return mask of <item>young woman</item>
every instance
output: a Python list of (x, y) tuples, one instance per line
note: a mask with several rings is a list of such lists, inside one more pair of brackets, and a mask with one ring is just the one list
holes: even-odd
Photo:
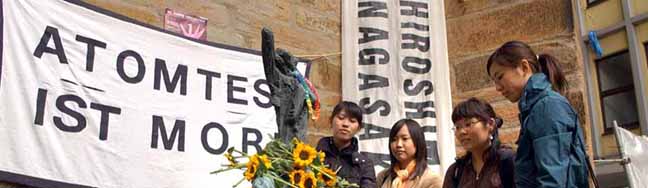
[(487, 63), (487, 72), (494, 82), (498, 92), (510, 101), (518, 103), (521, 128), (517, 144), (518, 148), (515, 161), (515, 184), (519, 187), (589, 187), (588, 180), (588, 169), (589, 165), (584, 148), (583, 137), (579, 124), (577, 114), (562, 93), (566, 90), (567, 82), (555, 57), (543, 53), (537, 56), (527, 44), (517, 41), (511, 41), (504, 44), (491, 55)]
[(389, 142), (389, 147), (391, 162), (391, 166), (379, 173), (377, 178), (378, 184), (381, 188), (437, 188), (441, 187), (441, 181), (440, 177), (427, 168), (427, 149), (425, 141), (425, 137), (422, 129), (416, 121), (409, 119), (402, 119), (395, 123), (390, 131)]
[(375, 173), (373, 164), (365, 155), (358, 153), (358, 141), (354, 136), (362, 127), (362, 119), (363, 115), (362, 110), (358, 105), (352, 102), (344, 101), (335, 106), (330, 119), (333, 133), (333, 136), (320, 139), (317, 146), (317, 150), (325, 152), (325, 164), (329, 165), (329, 169), (338, 170), (337, 175), (345, 179), (351, 183), (355, 183), (362, 188), (375, 188), (376, 184)]
[(445, 175), (443, 188), (473, 187), (486, 188), (510, 188), (514, 187), (513, 178), (513, 167), (514, 163), (513, 156), (513, 151), (508, 147), (501, 147), (499, 143), (498, 134), (498, 128), (502, 125), (502, 120), (498, 118), (490, 104), (475, 98), (471, 98), (458, 104), (454, 109), (452, 115), (452, 119), (455, 125), (454, 128), (455, 136), (462, 146), (468, 152), (464, 156), (457, 158), (456, 162), (449, 167)]

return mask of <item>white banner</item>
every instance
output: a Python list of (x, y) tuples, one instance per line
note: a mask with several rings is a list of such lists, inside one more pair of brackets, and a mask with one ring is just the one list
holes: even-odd
[(344, 99), (355, 102), (365, 109), (365, 130), (359, 136), (362, 151), (368, 154), (381, 169), (389, 165), (388, 135), (393, 123), (403, 118), (410, 118), (419, 122), (424, 128), (427, 141), (429, 163), (434, 171), (443, 174), (448, 166), (454, 161), (455, 153), (454, 137), (451, 131), (452, 123), (450, 119), (452, 105), (451, 100), (444, 9), (443, 0), (402, 0), (398, 1), (384, 0), (343, 0), (343, 60), (342, 64), (343, 94)]
[(621, 150), (621, 154), (622, 158), (629, 158), (629, 163), (625, 165), (626, 172), (631, 188), (643, 188), (648, 187), (648, 137), (644, 136), (638, 136), (627, 130), (623, 128), (615, 126), (615, 130), (616, 134)]
[(79, 1), (4, 0), (1, 5), (2, 46), (0, 72), (0, 180), (42, 187), (229, 187), (242, 178), (242, 171), (216, 175), (208, 174), (228, 162), (222, 155), (228, 147), (255, 153), (270, 140), (267, 134), (276, 132), (275, 113), (269, 101), (269, 90), (264, 76), (260, 52), (190, 39), (98, 8)]

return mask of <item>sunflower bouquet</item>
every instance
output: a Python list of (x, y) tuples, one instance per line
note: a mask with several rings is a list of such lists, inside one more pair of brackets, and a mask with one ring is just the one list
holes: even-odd
[[(336, 176), (336, 172), (328, 167), (324, 164), (325, 154), (317, 151), (311, 146), (302, 142), (297, 139), (293, 139), (291, 143), (284, 143), (276, 139), (274, 139), (267, 144), (263, 150), (253, 156), (230, 147), (224, 155), (230, 164), (223, 164), (223, 168), (210, 173), (215, 174), (236, 169), (244, 171), (243, 178), (233, 186), (238, 186), (242, 181), (246, 180), (252, 183), (254, 188), (304, 188), (327, 187), (339, 188), (358, 187), (356, 184), (352, 184), (342, 178)], [(237, 159), (247, 159), (247, 162), (241, 162)]]

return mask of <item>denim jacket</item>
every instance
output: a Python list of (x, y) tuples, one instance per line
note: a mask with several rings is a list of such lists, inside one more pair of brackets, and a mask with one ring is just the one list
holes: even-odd
[(545, 75), (541, 73), (535, 73), (528, 81), (518, 104), (520, 112), (519, 116), (521, 127), (518, 142), (518, 148), (515, 161), (515, 183), (517, 188), (536, 187), (566, 187), (589, 188), (587, 167), (588, 163), (584, 152), (583, 137), (577, 115), (565, 97), (552, 90), (552, 86)]

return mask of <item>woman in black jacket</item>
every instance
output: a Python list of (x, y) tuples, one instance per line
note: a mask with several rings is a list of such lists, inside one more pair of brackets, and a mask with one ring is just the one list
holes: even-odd
[(453, 128), (457, 139), (467, 152), (464, 156), (458, 157), (455, 163), (448, 168), (444, 182), (443, 188), (473, 187), (486, 188), (515, 188), (513, 180), (514, 174), (513, 170), (514, 166), (513, 150), (509, 147), (504, 147), (499, 144), (498, 133), (498, 129), (502, 124), (502, 120), (498, 117), (490, 104), (476, 98), (471, 98), (458, 104), (454, 109), (452, 115), (452, 119), (455, 125)]
[(338, 171), (337, 175), (345, 179), (351, 183), (354, 183), (360, 186), (360, 188), (375, 188), (376, 184), (375, 173), (373, 164), (365, 155), (358, 153), (358, 141), (354, 136), (362, 127), (362, 109), (356, 104), (352, 102), (344, 101), (335, 106), (332, 115), (330, 119), (333, 136), (327, 137), (320, 139), (317, 146), (317, 150), (325, 152), (325, 162), (333, 171)]

